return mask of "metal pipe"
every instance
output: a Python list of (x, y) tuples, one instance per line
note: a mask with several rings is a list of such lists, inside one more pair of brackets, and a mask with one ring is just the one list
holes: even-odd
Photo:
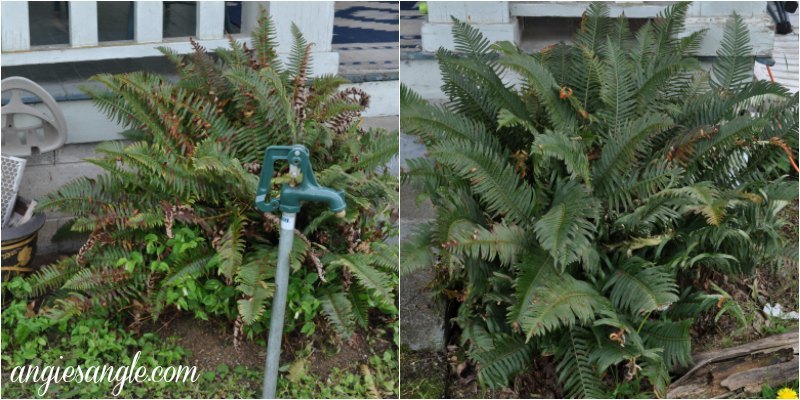
[(281, 224), (278, 259), (275, 281), (276, 288), (273, 300), (270, 323), (264, 381), (262, 394), (264, 399), (275, 399), (276, 392), (282, 336), (287, 298), (290, 268), (289, 261), (293, 242), (296, 213), (283, 213), (281, 217)]

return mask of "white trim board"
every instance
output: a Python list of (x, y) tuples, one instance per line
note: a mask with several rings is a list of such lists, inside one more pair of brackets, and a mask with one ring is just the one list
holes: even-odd
[[(98, 47), (74, 48), (63, 48), (44, 50), (12, 52), (3, 53), (0, 62), (3, 67), (19, 66), (35, 64), (48, 64), (70, 62), (93, 61), (111, 59), (163, 56), (157, 47), (164, 47), (169, 48), (181, 54), (187, 54), (193, 52), (192, 45), (188, 42), (168, 42), (133, 44), (127, 43), (115, 45), (106, 45)], [(338, 74), (339, 56), (338, 52), (313, 52), (312, 68), (314, 75), (333, 74)], [(228, 39), (214, 39), (212, 40), (198, 40), (200, 44), (210, 51), (220, 47), (229, 48)], [(239, 42), (251, 44), (251, 38), (236, 38)], [(288, 60), (288, 54), (280, 53), (279, 55), (282, 61)]]

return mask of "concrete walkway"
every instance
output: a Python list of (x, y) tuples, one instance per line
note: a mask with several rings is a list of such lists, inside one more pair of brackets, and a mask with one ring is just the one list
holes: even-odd
[[(401, 274), (400, 292), (401, 316), (401, 339), (404, 346), (413, 351), (428, 351), (437, 352), (444, 351), (445, 345), (445, 306), (443, 302), (435, 299), (429, 287), (435, 275), (433, 269), (426, 269), (407, 274)], [(432, 204), (426, 201), (418, 205), (416, 201), (417, 194), (409, 185), (402, 185), (400, 190), (401, 202), (400, 209), (401, 241), (407, 239), (419, 225), (433, 219), (435, 215)], [(420, 31), (422, 24), (428, 18), (418, 12), (418, 2), (410, 1), (402, 1), (400, 7), (400, 49), (403, 56), (421, 52), (421, 40)], [(414, 137), (400, 133), (400, 162), (403, 169), (407, 168), (406, 160), (425, 156), (426, 148)], [(432, 61), (426, 65), (427, 76), (438, 76), (438, 66)], [(412, 65), (406, 60), (403, 65), (403, 75), (411, 77), (410, 81), (418, 81), (412, 76), (418, 73), (406, 68)], [(401, 252), (401, 265), (403, 261)]]

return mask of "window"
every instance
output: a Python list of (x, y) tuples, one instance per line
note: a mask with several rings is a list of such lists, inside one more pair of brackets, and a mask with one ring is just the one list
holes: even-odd
[(134, 39), (134, 35), (133, 20), (134, 16), (133, 11), (133, 2), (99, 1), (97, 3), (98, 31), (98, 39), (100, 42), (111, 41), (130, 40)]
[(70, 43), (69, 24), (69, 2), (64, 1), (48, 2), (42, 2), (32, 1), (27, 3), (29, 8), (30, 42), (31, 46), (61, 45)]

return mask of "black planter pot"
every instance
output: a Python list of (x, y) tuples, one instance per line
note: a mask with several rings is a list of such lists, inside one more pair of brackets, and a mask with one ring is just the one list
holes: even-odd
[[(7, 280), (17, 274), (27, 274), (33, 271), (30, 265), (36, 253), (36, 247), (38, 236), (38, 232), (44, 224), (46, 218), (44, 213), (35, 213), (30, 220), (21, 225), (9, 228), (2, 228), (2, 260), (0, 263), (0, 270), (2, 270), (2, 279)], [(18, 202), (22, 200), (18, 198)]]

